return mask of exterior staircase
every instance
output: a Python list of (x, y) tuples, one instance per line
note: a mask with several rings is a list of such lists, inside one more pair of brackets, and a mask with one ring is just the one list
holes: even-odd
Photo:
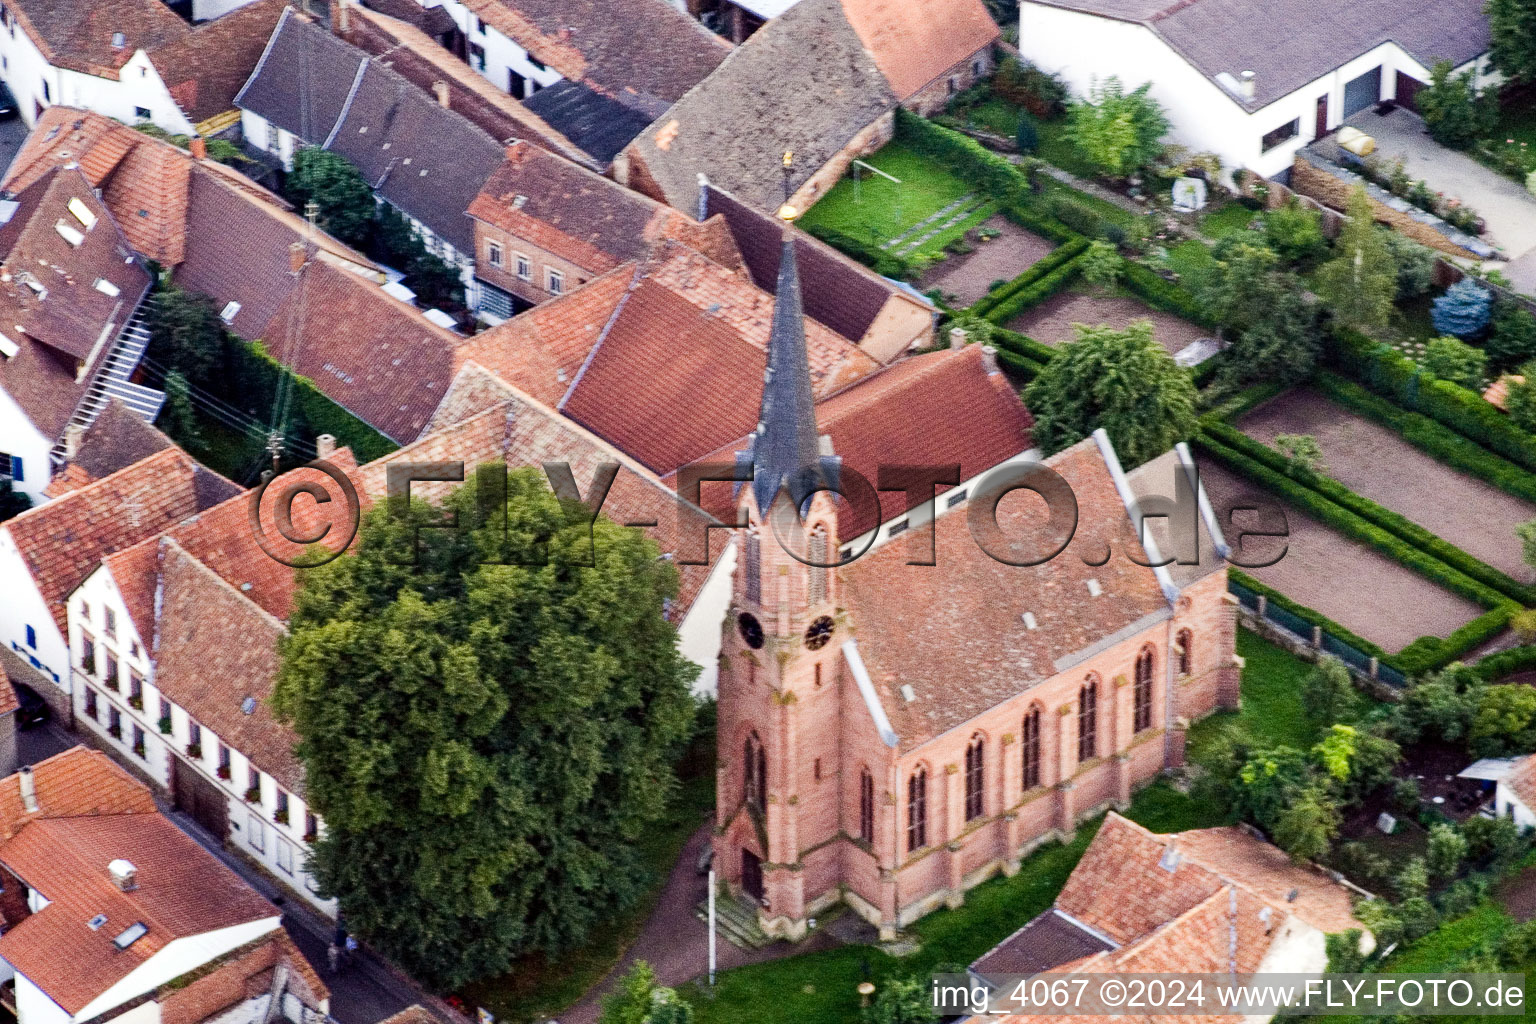
[[(740, 948), (751, 950), (761, 949), (775, 941), (762, 931), (758, 923), (756, 907), (736, 899), (725, 893), (717, 894), (716, 905), (716, 932)], [(696, 916), (703, 921), (708, 922), (708, 904), (706, 900), (696, 905)]]
[[(165, 399), (165, 393), (130, 382), (130, 378), (137, 368), (150, 342), (150, 333), (145, 320), (145, 311), (142, 305), (128, 320), (114, 341), (111, 349), (73, 415), (66, 433), (72, 428), (85, 429), (92, 425), (113, 397), (118, 398), (148, 423), (153, 423)], [(51, 452), (56, 463), (64, 459), (65, 442), (61, 439)]]

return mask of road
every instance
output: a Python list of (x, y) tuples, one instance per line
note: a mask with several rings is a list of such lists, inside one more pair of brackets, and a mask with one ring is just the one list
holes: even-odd
[(27, 128), (19, 116), (0, 122), (0, 172), (8, 168), (12, 160), (24, 141), (27, 134)]

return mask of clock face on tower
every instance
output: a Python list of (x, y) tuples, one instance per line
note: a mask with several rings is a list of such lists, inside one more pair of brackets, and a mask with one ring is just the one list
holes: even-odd
[(818, 650), (825, 646), (831, 638), (834, 631), (834, 623), (832, 618), (828, 616), (821, 616), (814, 620), (807, 628), (805, 636), (806, 647), (811, 650)]
[(761, 623), (753, 614), (744, 612), (738, 617), (738, 629), (743, 640), (751, 649), (760, 649), (764, 643), (764, 633)]

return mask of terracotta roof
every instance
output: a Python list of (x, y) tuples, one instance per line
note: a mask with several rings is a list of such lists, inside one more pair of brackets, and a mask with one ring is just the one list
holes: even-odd
[(8, 715), (19, 709), (20, 705), (14, 689), (8, 676), (1, 665), (0, 667), (0, 716)]
[[(207, 507), (210, 500), (239, 490), (200, 465), (179, 448), (170, 448), (84, 487), (17, 516), (0, 527), (9, 533), (62, 634), (66, 629), (66, 599), (97, 568), (103, 558), (157, 534)], [(207, 477), (216, 485), (209, 489), (200, 488), (200, 477)]]
[(1271, 904), (1281, 906), (1309, 924), (1327, 933), (1340, 933), (1363, 926), (1353, 913), (1349, 890), (1312, 868), (1294, 863), (1284, 852), (1236, 826), (1179, 832), (1175, 842), (1181, 854)]
[(56, 475), (49, 488), (52, 497), (112, 474), (173, 446), (173, 442), (119, 399), (113, 398), (83, 434), (77, 452), (67, 463), (65, 469), (72, 486), (53, 492), (53, 485), (61, 479)]
[(404, 443), (417, 438), (450, 384), (455, 368), (457, 350), (466, 340), (426, 320), (419, 310), (391, 297), (378, 286), (322, 260), (310, 260), (300, 276), (300, 286), (289, 291), (260, 336), (270, 353), (286, 356), (287, 365), (344, 408), (394, 442)]
[[(878, 275), (804, 232), (796, 231), (796, 250), (806, 315), (856, 343), (863, 339), (888, 301), (894, 297), (918, 305), (923, 304), (898, 285)], [(704, 187), (706, 213), (724, 216), (754, 284), (771, 293), (776, 285), (779, 264), (781, 220), (757, 210), (712, 185)]]
[(1529, 808), (1536, 810), (1536, 755), (1529, 755), (1520, 759), (1517, 765), (1501, 780), (1501, 784), (1509, 789)]
[(683, 218), (663, 205), (577, 165), (529, 145), (520, 143), (508, 147), (506, 161), (491, 175), (469, 207), (469, 215), (569, 261), (591, 274), (607, 273), (624, 261), (641, 255), (666, 222)]
[(157, 993), (160, 1024), (201, 1024), (253, 997), (271, 990), (273, 972), (278, 966), (286, 967), (292, 979), (297, 978), (302, 985), (289, 984), (287, 991), (299, 997), (306, 1009), (318, 1013), (330, 990), (284, 931), (278, 931), (229, 954), (214, 968), (198, 975), (192, 982)]
[[(76, 1014), (174, 941), (248, 923), (268, 920), (272, 929), (279, 928), (279, 910), (162, 815), (153, 812), (69, 818), (51, 817), (31, 821), (0, 848), (0, 863), (52, 902), (0, 935), (0, 956), (69, 1014)], [(137, 889), (123, 893), (113, 883), (106, 866), (116, 858), (129, 861), (137, 871)], [(125, 948), (116, 948), (115, 940), (136, 923), (146, 926), (144, 934)], [(88, 921), (105, 914), (107, 921), (93, 930)]]
[[(579, 487), (585, 492), (600, 462), (618, 462), (621, 468), (601, 512), (619, 524), (655, 522), (644, 529), (664, 553), (688, 553), (682, 531), (702, 537), (704, 524), (712, 520), (705, 513), (678, 500), (674, 492), (633, 459), (543, 403), (514, 388), (472, 362), (460, 372), (430, 435), (362, 468), (360, 489), (375, 497), (385, 493), (387, 467), (397, 462), (463, 461), (468, 466), (495, 459), (514, 467), (541, 465), (545, 461), (569, 462)], [(671, 610), (672, 621), (679, 621), (693, 603), (710, 572), (709, 565), (679, 565), (679, 592)], [(437, 501), (453, 484), (414, 484), (411, 495)], [(718, 547), (723, 541), (719, 530), (711, 531), (711, 541)]]
[(148, 56), (179, 107), (194, 125), (232, 109), (234, 98), (258, 61), (279, 18), (288, 7), (287, 0), (254, 0), (212, 20), (193, 27), (191, 31), (149, 52)]
[(792, 185), (797, 189), (859, 133), (897, 105), (897, 97), (844, 15), (839, 0), (802, 0), (764, 26), (728, 56), (716, 71), (680, 99), (625, 150), (631, 159), (631, 185), (647, 180), (670, 205), (686, 211), (696, 208), (700, 174), (759, 210), (773, 211), (782, 203), (781, 156), (788, 149), (796, 156)]
[[(933, 527), (939, 568), (908, 564), (908, 544), (899, 541), (879, 546), (842, 569), (843, 593), (864, 663), (904, 751), (908, 750), (1061, 673), (1097, 647), (1136, 634), (1171, 613), (1152, 570), (1121, 556), (1093, 568), (1084, 559), (1099, 560), (1107, 544), (1117, 553), (1125, 551), (1128, 517), (1102, 457), (1090, 438), (1044, 461), (1073, 487), (1080, 519), (1070, 545), (1057, 557), (1033, 567), (1006, 565), (985, 552), (972, 534), (964, 511), (940, 516)], [(1034, 504), (1004, 500), (996, 511), (1002, 538), (1041, 537), (1044, 525)], [(1019, 627), (1021, 614), (1032, 612), (1040, 626), (1030, 631)], [(1098, 581), (1100, 596), (1090, 596), (1088, 580)], [(916, 699), (906, 700), (898, 690), (910, 685)]]
[(13, 774), (0, 780), (0, 841), (9, 840), (25, 823), (42, 818), (77, 818), (111, 815), (138, 815), (155, 813), (156, 805), (148, 787), (132, 778), (103, 752), (82, 746), (76, 746), (31, 766), (38, 810), (32, 813), (26, 810), (20, 794), (20, 775)]
[[(159, 0), (7, 0), (8, 9), (52, 66), (115, 80), (121, 67), (139, 50), (153, 51), (192, 32), (191, 27)], [(114, 45), (121, 33), (122, 45)]]
[(385, 1019), (378, 1024), (438, 1024), (437, 1019), (419, 1004), (414, 1004)]
[(601, 93), (655, 116), (713, 72), (730, 51), (731, 45), (664, 0), (634, 0), (616, 5), (598, 0), (466, 0), (470, 11), (567, 79), (585, 84)]
[(0, 384), (44, 436), (58, 439), (92, 381), (119, 328), (126, 322), (151, 283), (148, 273), (131, 259), (131, 249), (80, 170), (49, 170), (16, 196), (17, 206), (0, 231), (0, 317), (0, 333), (19, 351), (0, 360)]
[(173, 266), (182, 261), (186, 239), (185, 221), (188, 202), (188, 184), (192, 164), (188, 157), (167, 143), (156, 145), (135, 144), (104, 182), (103, 200), (113, 212), (132, 248), (166, 266)]
[(981, 0), (841, 0), (845, 15), (900, 100), (904, 101), (974, 54), (989, 47), (1000, 36), (1000, 29)]
[[(304, 770), (293, 752), (298, 737), (274, 718), (268, 702), (279, 666), (278, 642), (284, 632), (284, 625), (168, 537), (158, 544), (160, 586), (163, 594), (157, 632), (155, 684), (158, 690), (291, 792), (303, 794)], [(247, 698), (255, 698), (247, 713)]]

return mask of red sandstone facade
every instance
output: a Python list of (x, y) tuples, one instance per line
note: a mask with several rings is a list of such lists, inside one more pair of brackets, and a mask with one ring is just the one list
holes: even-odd
[[(751, 526), (742, 533), (732, 609), (726, 620), (719, 679), (716, 867), (734, 894), (758, 903), (760, 923), (768, 934), (800, 938), (816, 913), (841, 900), (878, 927), (885, 938), (936, 907), (962, 903), (966, 889), (1000, 872), (1016, 872), (1021, 856), (1043, 841), (1071, 836), (1077, 822), (1108, 807), (1125, 808), (1134, 790), (1182, 761), (1186, 722), (1239, 701), (1234, 606), (1227, 596), (1224, 566), (1185, 586), (1127, 635), (1105, 636), (1094, 654), (927, 739), (908, 740), (877, 720), (875, 686), (860, 684), (856, 662), (860, 624), (849, 608), (839, 570), (813, 570), (786, 554), (760, 519), (748, 487), (741, 500)], [(810, 532), (825, 528), (836, 552), (836, 516), (825, 495), (816, 497), (806, 520)], [(1094, 697), (1092, 716), (1084, 716), (1084, 694)], [(901, 692), (898, 678), (883, 688)]]

